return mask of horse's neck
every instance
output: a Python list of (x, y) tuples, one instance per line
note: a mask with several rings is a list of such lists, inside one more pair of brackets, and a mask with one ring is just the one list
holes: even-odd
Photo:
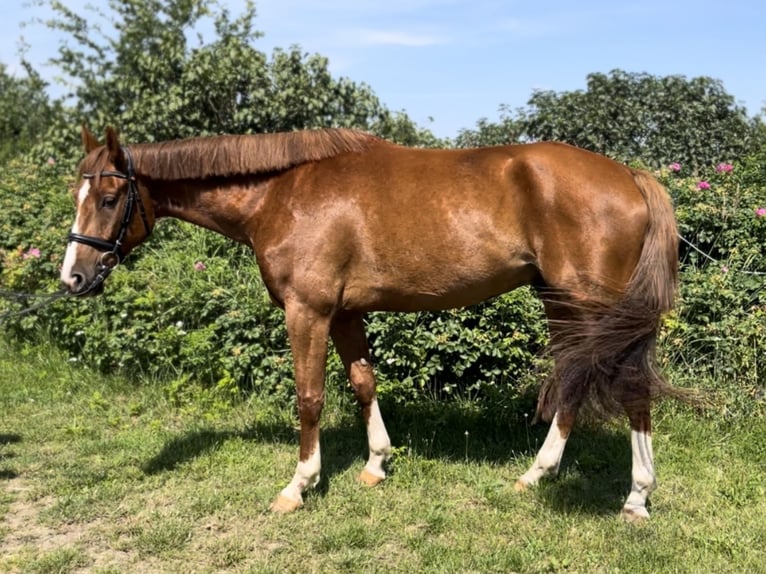
[(151, 191), (156, 217), (173, 217), (206, 228), (224, 235), (236, 241), (250, 245), (252, 241), (252, 230), (249, 229), (262, 195), (257, 188), (234, 183), (227, 185), (218, 181), (214, 183), (209, 181), (187, 182), (163, 182)]

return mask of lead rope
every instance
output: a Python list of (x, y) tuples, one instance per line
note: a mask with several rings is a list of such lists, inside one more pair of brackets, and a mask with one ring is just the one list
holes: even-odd
[[(678, 236), (682, 242), (709, 261), (716, 264), (716, 265), (723, 266), (723, 263), (702, 250), (691, 242), (682, 236), (683, 235), (678, 234)], [(751, 271), (740, 269), (736, 269), (738, 270), (733, 270), (737, 273), (745, 275), (758, 276), (766, 276), (766, 271)]]
[(33, 299), (42, 299), (42, 301), (20, 310), (0, 313), (0, 323), (11, 318), (20, 317), (31, 313), (50, 305), (59, 299), (70, 295), (66, 289), (62, 289), (53, 293), (39, 294), (20, 292), (5, 290), (0, 290), (0, 298), (8, 300), (15, 300), (16, 302)]

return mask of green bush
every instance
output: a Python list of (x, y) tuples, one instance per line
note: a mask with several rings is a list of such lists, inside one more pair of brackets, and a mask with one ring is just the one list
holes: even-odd
[[(282, 311), (272, 305), (262, 284), (251, 252), (229, 240), (184, 223), (170, 220), (160, 223), (154, 236), (109, 277), (104, 296), (83, 300), (65, 299), (31, 315), (6, 318), (1, 327), (8, 337), (51, 342), (68, 351), (73, 360), (105, 372), (118, 371), (165, 380), (174, 397), (183, 393), (189, 380), (208, 387), (237, 387), (292, 400), (292, 364)], [(661, 359), (681, 384), (709, 386), (725, 395), (725, 408), (751, 411), (764, 405), (763, 341), (766, 337), (766, 310), (763, 293), (764, 277), (750, 272), (766, 270), (766, 216), (759, 215), (766, 206), (766, 150), (735, 165), (731, 171), (710, 171), (705, 186), (679, 172), (664, 170), (659, 174), (675, 201), (680, 230), (685, 238), (716, 260), (712, 261), (684, 244), (682, 248), (682, 296), (678, 309), (666, 320), (661, 339)], [(515, 401), (534, 371), (547, 338), (540, 304), (529, 290), (518, 290), (472, 308), (436, 313), (371, 313), (366, 322), (382, 393), (397, 400), (409, 400), (425, 393), (441, 396), (479, 397)], [(43, 292), (57, 289), (58, 271), (74, 209), (65, 191), (73, 182), (53, 165), (27, 166), (15, 163), (8, 166), (0, 184), (0, 277), (3, 289)], [(328, 376), (335, 383), (344, 380), (339, 360), (332, 354)], [(17, 303), (5, 301), (0, 311), (19, 308)]]
[(55, 289), (58, 284), (58, 271), (62, 258), (64, 241), (72, 224), (73, 204), (67, 193), (68, 184), (54, 163), (37, 166), (24, 165), (16, 160), (3, 165), (3, 175), (0, 179), (0, 273), (2, 289), (21, 291), (42, 291)]
[(489, 393), (493, 396), (511, 383), (518, 382), (536, 366), (537, 358), (547, 342), (547, 334), (542, 305), (529, 288), (518, 290), (490, 300), (474, 307), (447, 311), (399, 314), (395, 313), (374, 313), (368, 324), (368, 332), (382, 392), (395, 391), (397, 398), (409, 399), (423, 391), (439, 396), (482, 396)]
[(763, 362), (763, 342), (766, 338), (766, 273), (766, 148), (759, 153), (736, 164), (721, 164), (701, 178), (683, 176), (683, 165), (678, 173), (665, 169), (660, 176), (675, 201), (679, 231), (686, 241), (681, 243), (681, 298), (677, 309), (666, 322), (662, 342), (665, 362), (675, 369), (678, 379), (687, 379), (689, 385), (703, 385), (722, 392), (727, 398), (725, 408), (765, 409), (766, 374)]

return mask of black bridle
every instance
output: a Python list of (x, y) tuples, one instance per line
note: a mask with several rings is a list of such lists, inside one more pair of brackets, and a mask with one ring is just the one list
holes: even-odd
[[(70, 232), (68, 236), (68, 242), (75, 242), (84, 244), (98, 250), (103, 251), (98, 263), (98, 274), (84, 292), (89, 292), (102, 283), (115, 267), (122, 262), (126, 254), (122, 251), (123, 243), (137, 206), (147, 236), (152, 232), (148, 221), (146, 211), (139, 193), (137, 183), (132, 155), (128, 148), (121, 148), (127, 162), (127, 168), (126, 173), (113, 170), (106, 170), (99, 173), (98, 177), (114, 177), (126, 180), (128, 184), (128, 193), (124, 208), (119, 230), (115, 240), (111, 241), (95, 237)], [(85, 173), (81, 176), (85, 179), (94, 179), (97, 175), (93, 173)]]

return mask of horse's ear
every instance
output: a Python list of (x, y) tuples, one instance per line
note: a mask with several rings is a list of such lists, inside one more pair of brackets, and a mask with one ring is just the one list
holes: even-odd
[(110, 159), (115, 160), (120, 156), (120, 146), (119, 137), (118, 133), (115, 128), (110, 126), (106, 128), (106, 146), (109, 153)]
[(81, 138), (82, 136), (82, 142), (86, 153), (88, 153), (100, 145), (96, 138), (90, 131), (84, 123), (82, 126)]
[(119, 135), (116, 129), (110, 126), (106, 128), (106, 148), (107, 148), (110, 160), (116, 169), (125, 170), (125, 160), (123, 151), (119, 139)]

